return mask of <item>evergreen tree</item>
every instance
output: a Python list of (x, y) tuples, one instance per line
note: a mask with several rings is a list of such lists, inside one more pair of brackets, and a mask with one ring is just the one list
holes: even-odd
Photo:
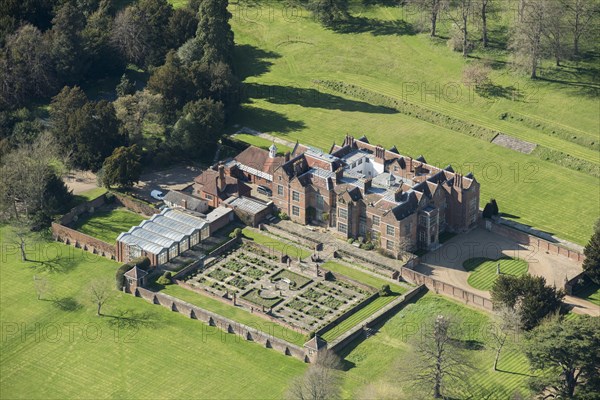
[(332, 27), (337, 23), (349, 19), (348, 4), (348, 0), (309, 0), (308, 7), (312, 12), (314, 17), (322, 24), (327, 27)]
[(134, 93), (135, 93), (135, 83), (130, 81), (126, 74), (123, 74), (119, 83), (116, 87), (116, 92), (119, 97), (130, 95)]
[(211, 162), (212, 159), (205, 158), (213, 155), (218, 141), (222, 132), (224, 122), (223, 113), (223, 104), (209, 99), (203, 99), (198, 101), (187, 103), (183, 110), (183, 114), (175, 124), (172, 137), (173, 143), (181, 149), (186, 154), (191, 157), (199, 157)]
[(587, 276), (593, 281), (598, 284), (600, 284), (600, 218), (596, 223), (594, 232), (588, 243), (584, 249), (584, 254), (586, 258), (583, 263), (583, 268), (585, 271)]
[(102, 166), (102, 184), (108, 188), (115, 185), (119, 185), (123, 187), (131, 187), (134, 183), (138, 182), (142, 169), (139, 152), (137, 145), (127, 147), (119, 147), (114, 150), (111, 156), (107, 157)]
[(196, 38), (202, 49), (201, 59), (199, 61), (206, 64), (214, 64), (222, 61), (231, 66), (234, 46), (234, 34), (228, 21), (232, 16), (228, 9), (228, 0), (202, 0), (199, 7), (198, 14), (199, 23), (196, 33)]

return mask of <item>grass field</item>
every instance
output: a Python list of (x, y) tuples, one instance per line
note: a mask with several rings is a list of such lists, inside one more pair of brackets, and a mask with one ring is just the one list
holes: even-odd
[(404, 294), (407, 290), (406, 288), (395, 284), (367, 273), (366, 272), (362, 272), (354, 268), (332, 261), (328, 261), (323, 264), (323, 268), (329, 270), (335, 274), (336, 272), (355, 280), (378, 289), (379, 289), (384, 285), (389, 285), (392, 291), (399, 294)]
[(137, 225), (145, 219), (140, 215), (123, 208), (117, 209), (105, 209), (99, 210), (89, 216), (79, 219), (75, 225), (75, 229), (81, 232), (94, 237), (110, 244), (114, 243), (119, 234), (127, 231), (132, 227)]
[(468, 279), (469, 285), (476, 289), (483, 290), (490, 290), (498, 276), (497, 273), (497, 266), (500, 265), (500, 274), (507, 275), (520, 276), (527, 273), (528, 269), (528, 265), (526, 261), (520, 259), (504, 258), (497, 260), (493, 260), (486, 258), (478, 258), (470, 258), (463, 263), (463, 267), (470, 272)]
[(453, 398), (494, 399), (509, 399), (518, 391), (525, 398), (529, 398), (527, 383), (529, 371), (527, 360), (519, 348), (518, 343), (512, 342), (504, 349), (499, 362), (499, 371), (492, 371), (494, 352), (489, 346), (489, 335), (485, 334), (489, 321), (489, 316), (442, 297), (431, 294), (427, 294), (417, 301), (406, 306), (381, 327), (379, 331), (368, 339), (350, 346), (345, 356), (346, 363), (352, 367), (344, 374), (343, 394), (345, 399), (365, 398), (415, 399), (420, 388), (413, 388), (406, 378), (404, 371), (411, 368), (411, 343), (422, 324), (440, 315), (448, 316), (457, 322), (461, 328), (458, 338), (467, 343), (475, 344), (467, 353), (465, 363), (471, 363), (474, 368), (466, 383), (470, 388), (470, 398), (465, 395)]
[[(266, 139), (256, 136), (248, 134), (236, 134), (235, 139), (263, 149), (268, 150), (272, 143), (272, 142)], [(276, 145), (278, 151), (277, 152), (278, 155), (283, 155), (287, 152), (292, 152), (292, 148), (286, 146), (278, 143)]]
[(219, 314), (243, 324), (248, 325), (272, 335), (301, 346), (305, 343), (307, 339), (303, 334), (273, 322), (267, 320), (242, 309), (225, 304), (215, 299), (191, 291), (174, 284), (161, 288), (161, 292), (168, 294), (200, 307)]
[(82, 192), (76, 195), (74, 195), (73, 206), (92, 200), (107, 192), (106, 188), (101, 188), (99, 187)]
[(299, 257), (303, 259), (308, 257), (312, 254), (309, 251), (293, 244), (289, 244), (286, 242), (259, 233), (249, 229), (244, 228), (243, 233), (244, 237), (252, 240), (257, 243), (267, 247), (273, 251), (279, 253), (284, 253), (290, 256), (295, 258)]
[[(306, 11), (290, 17), (277, 3), (269, 2), (258, 7), (231, 5), (236, 43), (237, 69), (245, 83), (249, 99), (233, 119), (234, 123), (327, 150), (334, 141), (340, 144), (345, 134), (367, 135), (370, 141), (388, 147), (396, 144), (402, 154), (413, 156), (424, 154), (428, 162), (443, 167), (451, 163), (455, 170), (464, 173), (472, 171), (481, 185), (482, 203), (493, 197), (497, 200), (501, 211), (514, 220), (583, 245), (592, 233), (593, 222), (600, 214), (600, 197), (592, 195), (587, 202), (579, 202), (580, 193), (598, 193), (598, 179), (586, 173), (574, 171), (542, 156), (523, 154), (449, 129), (442, 124), (433, 124), (345, 94), (315, 86), (315, 80), (327, 80), (347, 83), (470, 123), (540, 144), (552, 151), (560, 151), (598, 166), (600, 159), (597, 149), (576, 142), (581, 138), (599, 143), (600, 122), (598, 118), (597, 66), (594, 60), (577, 64), (569, 62), (557, 69), (546, 61), (541, 67), (541, 79), (533, 81), (511, 70), (506, 52), (495, 47), (485, 53), (477, 51), (466, 62), (459, 54), (451, 52), (443, 39), (430, 40), (425, 34), (413, 34), (403, 21), (404, 11), (401, 7), (361, 6), (359, 12), (364, 24), (348, 28), (346, 33), (323, 29)], [(493, 66), (491, 78), (498, 92), (490, 97), (470, 92), (461, 83), (463, 67), (478, 57), (489, 59)], [(491, 27), (492, 46), (505, 39), (506, 30), (497, 24)], [(569, 132), (570, 140), (553, 132)], [(440, 26), (442, 36), (448, 26)]]
[(376, 312), (390, 303), (398, 297), (399, 293), (395, 293), (392, 295), (379, 297), (351, 316), (343, 321), (338, 325), (330, 329), (323, 334), (322, 338), (329, 342), (331, 342), (346, 332), (351, 328), (357, 325), (372, 315)]
[[(94, 278), (107, 278), (113, 282), (118, 263), (54, 242), (46, 242), (38, 237), (29, 243), (28, 257), (39, 260), (61, 258), (48, 265), (20, 261), (17, 250), (13, 247), (11, 233), (5, 228), (0, 228), (2, 255), (0, 262), (0, 318), (3, 339), (0, 343), (0, 397), (4, 399), (57, 399), (76, 398), (99, 399), (197, 398), (214, 399), (282, 398), (290, 381), (305, 370), (305, 364), (213, 328), (137, 298), (115, 291), (112, 299), (104, 308), (105, 317), (96, 317), (94, 306), (87, 302), (86, 284)], [(47, 278), (51, 291), (38, 301), (33, 284), (33, 276)]]

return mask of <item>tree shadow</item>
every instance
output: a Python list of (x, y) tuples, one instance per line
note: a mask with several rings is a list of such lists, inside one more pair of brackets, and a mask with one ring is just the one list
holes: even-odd
[(57, 257), (47, 260), (35, 260), (27, 259), (25, 262), (34, 263), (29, 265), (29, 268), (33, 269), (37, 272), (58, 273), (65, 273), (69, 271), (74, 268), (74, 264), (72, 260), (66, 259), (62, 257)]
[(466, 350), (484, 350), (485, 346), (483, 342), (477, 340), (467, 339), (469, 340), (453, 339), (450, 341), (453, 343), (455, 347)]
[(244, 84), (242, 99), (262, 99), (274, 104), (294, 104), (308, 108), (318, 108), (354, 112), (376, 113), (381, 114), (397, 114), (398, 110), (380, 106), (375, 106), (366, 102), (351, 100), (338, 96), (322, 92), (316, 89), (310, 88), (297, 88), (289, 86), (260, 84), (256, 83)]
[(62, 298), (54, 298), (46, 300), (51, 302), (53, 306), (62, 311), (70, 312), (80, 310), (82, 306), (75, 298), (71, 297), (64, 297)]
[(502, 98), (509, 99), (513, 101), (523, 101), (525, 96), (522, 91), (517, 88), (513, 86), (505, 86), (497, 85), (492, 83), (488, 83), (476, 87), (475, 92), (484, 98)]
[(114, 315), (104, 314), (104, 317), (108, 318), (108, 324), (113, 328), (125, 329), (126, 328), (140, 328), (145, 327), (149, 328), (156, 327), (158, 323), (153, 314), (149, 312), (139, 312), (129, 309), (115, 311)]
[(370, 33), (375, 36), (388, 36), (395, 35), (399, 36), (408, 35), (415, 35), (416, 31), (411, 24), (403, 20), (393, 20), (387, 21), (364, 17), (356, 17), (352, 16), (344, 21), (339, 21), (330, 27), (335, 32), (344, 34), (353, 33)]
[(236, 44), (234, 52), (234, 68), (240, 81), (252, 76), (260, 76), (268, 72), (273, 64), (270, 60), (278, 59), (282, 56), (277, 53), (269, 51), (247, 44), (237, 45)]
[(262, 132), (276, 132), (279, 134), (286, 134), (294, 131), (298, 131), (305, 128), (304, 122), (291, 120), (281, 113), (250, 106), (243, 106), (237, 111), (233, 120), (236, 121), (236, 125), (247, 126)]

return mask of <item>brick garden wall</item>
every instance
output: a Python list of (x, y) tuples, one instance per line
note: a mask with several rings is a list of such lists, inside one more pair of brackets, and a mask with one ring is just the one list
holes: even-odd
[(57, 223), (53, 222), (51, 226), (52, 235), (55, 240), (90, 252), (96, 254), (112, 259), (115, 259), (115, 245), (111, 245), (98, 239)]
[(154, 206), (141, 200), (116, 192), (111, 192), (115, 197), (118, 203), (119, 203), (124, 207), (131, 211), (148, 217), (153, 215), (159, 213), (159, 210)]
[(196, 319), (205, 323), (210, 326), (214, 326), (222, 331), (236, 335), (246, 340), (255, 342), (267, 348), (271, 348), (285, 355), (292, 356), (304, 362), (310, 362), (312, 361), (305, 349), (297, 345), (288, 342), (282, 339), (275, 337), (257, 329), (239, 323), (217, 314), (193, 305), (171, 296), (161, 293), (156, 293), (143, 288), (136, 288), (135, 297), (140, 297), (153, 304), (160, 305), (173, 311), (176, 311), (192, 319)]
[(407, 268), (403, 267), (400, 273), (401, 277), (408, 282), (419, 285), (425, 285), (430, 290), (438, 294), (445, 295), (460, 301), (466, 304), (472, 305), (487, 311), (491, 311), (493, 307), (491, 300), (471, 292), (440, 281), (428, 276)]
[(97, 198), (81, 204), (77, 206), (72, 209), (67, 213), (61, 217), (59, 221), (61, 225), (68, 225), (72, 223), (75, 219), (75, 218), (84, 213), (91, 212), (101, 206), (105, 204), (106, 200), (105, 195), (103, 194)]
[(518, 243), (531, 246), (542, 251), (546, 251), (551, 254), (563, 256), (579, 263), (582, 263), (585, 257), (582, 253), (576, 250), (567, 248), (567, 247), (558, 243), (553, 243), (546, 240), (511, 227), (491, 221), (482, 220), (481, 225), (483, 228), (495, 233), (513, 240)]

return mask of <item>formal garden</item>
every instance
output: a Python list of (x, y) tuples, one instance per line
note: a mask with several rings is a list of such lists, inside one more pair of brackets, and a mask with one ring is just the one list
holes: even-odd
[(275, 255), (271, 250), (256, 243), (246, 242), (243, 245), (224, 254), (214, 263), (209, 263), (205, 269), (192, 272), (182, 279), (191, 287), (221, 298), (235, 299), (236, 303), (251, 312), (257, 311), (264, 312), (278, 321), (307, 332), (315, 331), (337, 317), (345, 313), (379, 289), (367, 284), (357, 284), (339, 274), (335, 275), (322, 273), (317, 276), (316, 266)]

